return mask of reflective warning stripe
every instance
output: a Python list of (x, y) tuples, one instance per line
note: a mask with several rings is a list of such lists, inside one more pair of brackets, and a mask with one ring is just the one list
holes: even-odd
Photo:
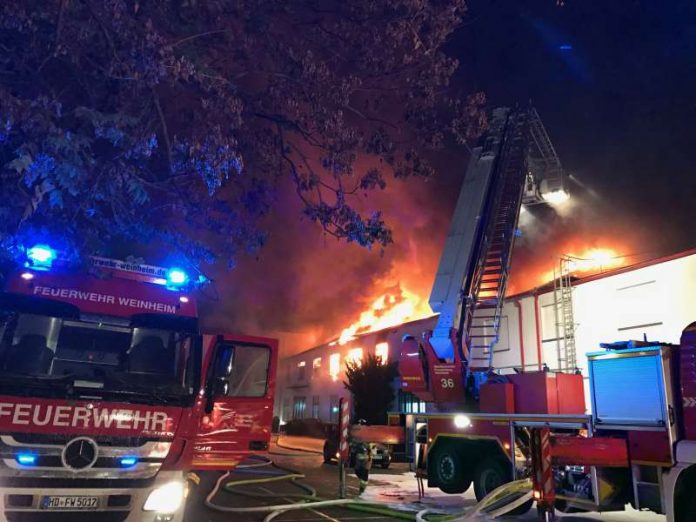
[(340, 443), (339, 445), (340, 457), (342, 461), (347, 462), (349, 457), (348, 433), (350, 422), (350, 412), (348, 400), (341, 398), (339, 403), (340, 415), (339, 427), (340, 431)]

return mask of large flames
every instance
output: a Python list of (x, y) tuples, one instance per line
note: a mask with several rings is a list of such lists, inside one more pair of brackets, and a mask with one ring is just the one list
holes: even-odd
[[(432, 312), (425, 298), (407, 290), (401, 284), (388, 289), (373, 299), (368, 309), (362, 312), (357, 320), (342, 331), (336, 342), (343, 345), (353, 340), (359, 335), (396, 326), (406, 322), (431, 316)], [(628, 257), (620, 253), (619, 249), (599, 247), (571, 248), (564, 256), (567, 260), (565, 267), (572, 275), (591, 275), (628, 265)], [(537, 266), (531, 277), (524, 277), (526, 288), (514, 288), (515, 291), (521, 291), (548, 283), (560, 275), (560, 255), (554, 260)]]
[[(565, 255), (566, 263), (564, 268), (569, 274), (579, 276), (590, 275), (621, 267), (627, 264), (626, 257), (619, 254), (616, 250), (609, 248), (591, 248), (585, 250), (578, 254), (570, 253)], [(559, 261), (554, 269), (544, 272), (540, 277), (540, 282), (545, 283), (549, 282), (560, 276), (561, 268), (559, 257)]]
[[(406, 322), (431, 316), (432, 312), (426, 298), (408, 290), (401, 283), (378, 293), (367, 309), (360, 313), (359, 319), (343, 330), (335, 342), (341, 345), (348, 343), (359, 335), (397, 326)], [(567, 260), (565, 268), (570, 274), (580, 276), (591, 275), (628, 265), (629, 258), (621, 253), (622, 248), (588, 247), (580, 247), (576, 244), (569, 244), (564, 256)], [(514, 281), (512, 290), (508, 295), (548, 283), (560, 275), (560, 255), (541, 263), (537, 262), (530, 266), (519, 266), (519, 275), (513, 266), (512, 273)]]
[(526, 252), (518, 258), (513, 257), (510, 281), (508, 285), (508, 295), (512, 295), (549, 283), (561, 275), (561, 256), (566, 259), (563, 269), (573, 276), (583, 277), (597, 274), (626, 266), (637, 259), (625, 253), (632, 250), (625, 244), (615, 241), (597, 239), (593, 242), (585, 242), (576, 239), (565, 241), (561, 246), (554, 249), (561, 253), (542, 255)]
[(401, 286), (397, 285), (379, 296), (374, 300), (369, 308), (361, 313), (358, 320), (342, 331), (337, 341), (341, 345), (345, 344), (352, 340), (358, 335), (396, 326), (406, 322), (430, 316), (432, 312), (426, 300), (411, 292)]

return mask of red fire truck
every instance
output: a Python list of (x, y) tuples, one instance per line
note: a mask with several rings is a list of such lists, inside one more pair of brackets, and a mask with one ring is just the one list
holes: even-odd
[[(668, 522), (696, 522), (696, 322), (683, 331), (680, 346), (645, 342), (614, 343), (587, 357), (591, 414), (586, 414), (584, 382), (573, 351), (558, 371), (527, 372), (525, 367), (505, 375), (495, 370), (494, 352), (521, 203), (534, 203), (564, 196), (562, 167), (535, 109), (496, 109), (488, 133), (472, 153), (429, 302), (439, 316), (435, 330), (404, 338), (399, 361), (402, 388), (426, 401), (438, 413), (392, 416), (389, 423), (406, 427), (403, 437), (421, 474), (427, 476), (428, 485), (452, 493), (465, 492), (472, 483), (478, 500), (499, 486), (520, 477), (533, 478), (534, 496), (543, 520), (553, 519), (556, 509), (594, 511), (623, 510), (627, 504), (667, 515)], [(530, 501), (514, 510), (516, 514), (531, 508)], [(572, 320), (560, 334), (567, 339)]]
[[(628, 503), (637, 509), (666, 514), (669, 522), (690, 522), (696, 520), (696, 410), (696, 322), (684, 330), (679, 345), (643, 342), (614, 343), (588, 355), (591, 414), (586, 414), (582, 375), (540, 371), (491, 377), (481, 387), (477, 412), (469, 412), (463, 404), (461, 408), (430, 414), (391, 415), (390, 424), (407, 428), (401, 441), (412, 441), (411, 453), (431, 486), (448, 493), (463, 493), (472, 485), (479, 500), (498, 487), (517, 478), (532, 477), (534, 485), (534, 497), (546, 519), (552, 519), (556, 509), (566, 512), (624, 510)], [(519, 515), (532, 507), (531, 501), (511, 512)]]
[(193, 280), (182, 270), (94, 258), (88, 270), (74, 271), (62, 265), (55, 251), (43, 244), (28, 249), (26, 266), (6, 274), (0, 305), (0, 520), (35, 520), (174, 521), (183, 519), (187, 471), (231, 469), (251, 453), (265, 452), (269, 445), (277, 349), (276, 339), (199, 332)]

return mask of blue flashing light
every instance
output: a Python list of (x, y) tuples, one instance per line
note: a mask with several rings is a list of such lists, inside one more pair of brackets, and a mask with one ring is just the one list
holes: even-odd
[(573, 46), (570, 44), (563, 44), (559, 46), (559, 49), (563, 51), (568, 51), (573, 50)]
[(46, 245), (40, 244), (34, 246), (27, 250), (27, 256), (32, 266), (41, 267), (49, 268), (56, 257), (56, 251), (48, 246)]
[(134, 456), (124, 456), (119, 459), (119, 462), (120, 466), (125, 468), (132, 467), (136, 465), (138, 461), (138, 458)]
[(37, 460), (37, 456), (33, 454), (27, 453), (21, 453), (16, 455), (16, 460), (20, 465), (25, 466), (34, 466)]
[(167, 281), (169, 285), (178, 286), (186, 284), (188, 282), (189, 278), (188, 274), (184, 271), (178, 268), (171, 268), (167, 274)]

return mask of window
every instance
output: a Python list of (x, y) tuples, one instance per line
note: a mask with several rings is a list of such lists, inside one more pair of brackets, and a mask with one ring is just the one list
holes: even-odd
[[(110, 393), (114, 400), (122, 400), (121, 394), (136, 394), (160, 402), (183, 399), (192, 396), (200, 381), (200, 371), (196, 354), (200, 347), (191, 333), (158, 327), (169, 326), (151, 319), (148, 326), (142, 326), (143, 322), (134, 319), (130, 327), (99, 322), (19, 313), (8, 307), (0, 309), (0, 327), (4, 333), (0, 340), (0, 369), (14, 374), (14, 386), (22, 386), (21, 378), (34, 383), (38, 375), (63, 377), (69, 375), (81, 383), (96, 383), (89, 386)], [(53, 386), (43, 387), (50, 394)], [(45, 379), (47, 384), (54, 379)]]
[(306, 397), (294, 397), (293, 414), (293, 419), (303, 419), (304, 417), (306, 406)]
[(426, 413), (426, 403), (418, 399), (415, 395), (408, 392), (404, 392), (400, 391), (398, 399), (399, 401), (399, 411), (402, 413)]
[(375, 356), (381, 359), (381, 363), (384, 365), (388, 363), (389, 350), (389, 346), (387, 342), (380, 342), (375, 347)]
[(314, 395), (312, 399), (312, 418), (319, 419), (320, 417), (319, 408), (320, 410), (320, 400), (319, 396)]
[(270, 349), (266, 346), (249, 345), (225, 343), (219, 347), (214, 370), (214, 375), (226, 378), (228, 382), (227, 397), (261, 397), (266, 395), (268, 372), (270, 360)]
[(313, 376), (317, 374), (319, 371), (321, 367), (321, 361), (322, 361), (321, 357), (318, 357), (313, 359), (312, 366)]
[(306, 365), (305, 361), (302, 361), (297, 364), (297, 378), (298, 382), (301, 382), (305, 381), (305, 369)]
[(283, 403), (283, 407), (282, 418), (283, 422), (287, 422), (290, 418), (291, 412), (291, 403), (289, 398), (286, 398)]
[(330, 406), (329, 419), (331, 423), (337, 423), (339, 416), (339, 399), (337, 395), (330, 395)]
[(330, 356), (329, 363), (329, 374), (334, 382), (336, 381), (340, 373), (340, 354), (336, 353)]
[(360, 365), (362, 360), (363, 354), (363, 348), (354, 348), (349, 350), (346, 359), (346, 363), (350, 362), (355, 364)]
[(261, 397), (266, 394), (267, 378), (270, 359), (270, 348), (261, 346), (238, 345), (235, 350), (233, 366), (229, 379), (230, 386), (228, 396), (245, 397)]

